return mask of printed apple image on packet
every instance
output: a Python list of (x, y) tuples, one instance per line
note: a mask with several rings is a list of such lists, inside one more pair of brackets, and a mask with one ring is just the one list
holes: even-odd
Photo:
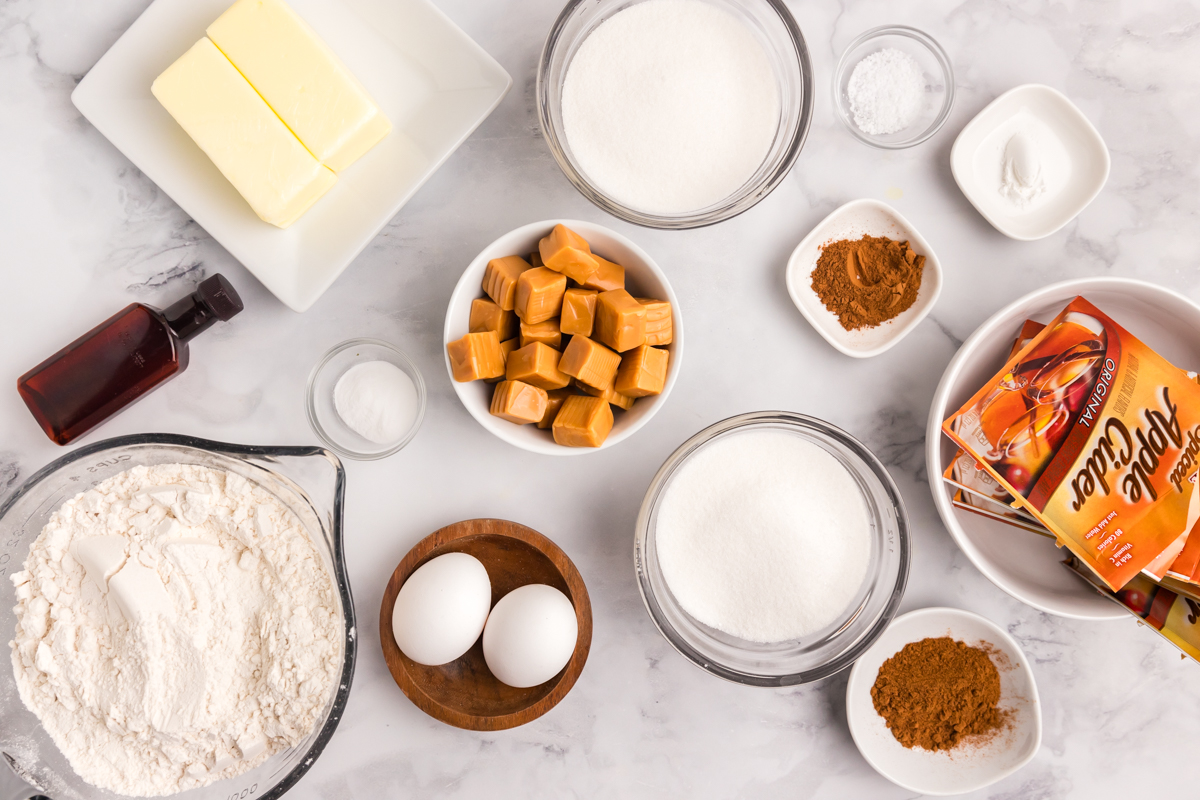
[(1172, 563), (1200, 516), (1200, 494), (1197, 490), (1197, 460), (1200, 455), (1200, 386), (1080, 296), (1023, 347), (958, 411), (943, 423), (943, 430), (1025, 508), (1113, 590), (1118, 590), (1144, 568)]

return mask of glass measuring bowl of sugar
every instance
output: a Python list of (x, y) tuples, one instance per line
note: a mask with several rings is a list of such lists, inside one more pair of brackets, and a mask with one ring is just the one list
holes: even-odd
[[(342, 624), (342, 663), (340, 677), (311, 733), (298, 745), (278, 752), (256, 767), (240, 775), (170, 796), (179, 800), (273, 800), (284, 794), (306, 773), (329, 742), (343, 714), (349, 694), (356, 656), (355, 616), (345, 564), (341, 529), (345, 474), (341, 463), (333, 453), (319, 447), (266, 447), (228, 444), (172, 434), (140, 434), (110, 439), (76, 449), (33, 474), (0, 508), (0, 640), (7, 641), (15, 631), (15, 589), (9, 577), (21, 569), (31, 546), (53, 513), (67, 500), (117, 474), (138, 465), (194, 464), (238, 474), (270, 492), (299, 518), (336, 585), (337, 615)], [(4, 664), (0, 669), (0, 752), (21, 778), (55, 800), (117, 800), (125, 796), (92, 787), (76, 774), (37, 718), (20, 700), (6, 647)]]
[[(635, 537), (635, 565), (639, 589), (648, 613), (665, 638), (681, 654), (706, 671), (733, 682), (757, 686), (787, 686), (819, 680), (850, 666), (882, 633), (896, 613), (906, 584), (911, 557), (907, 516), (899, 491), (880, 461), (852, 436), (818, 419), (790, 412), (768, 411), (738, 415), (708, 427), (690, 438), (668, 458), (651, 482), (637, 519)], [(749, 431), (776, 431), (790, 434), (821, 448), (843, 466), (859, 489), (869, 523), (870, 552), (864, 579), (848, 605), (832, 622), (806, 636), (785, 641), (765, 643), (738, 638), (699, 621), (684, 609), (668, 584), (660, 562), (656, 536), (664, 498), (681, 467), (708, 444)]]

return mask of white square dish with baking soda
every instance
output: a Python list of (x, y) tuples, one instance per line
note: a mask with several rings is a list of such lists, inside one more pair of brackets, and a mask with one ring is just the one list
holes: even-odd
[[(305, 128), (304, 119), (291, 119), (282, 102), (276, 102), (278, 115), (315, 156), (310, 166), (296, 152), (297, 182), (310, 181), (274, 207), (262, 200), (275, 225), (265, 222), (242, 194), (254, 191), (253, 173), (233, 184), (222, 170), (246, 169), (234, 159), (220, 167), (192, 135), (150, 91), (154, 81), (207, 36), (212, 37), (214, 24), (230, 7), (233, 0), (155, 0), (82, 80), (71, 99), (88, 120), (284, 303), (298, 312), (310, 307), (382, 228), (499, 103), (513, 82), (503, 68), (427, 0), (287, 0), (290, 7), (363, 91), (363, 97), (352, 98), (362, 122), (351, 132)], [(267, 102), (289, 89), (285, 74), (256, 74), (244, 63), (241, 68)], [(234, 40), (216, 43), (233, 61), (239, 60)], [(379, 119), (373, 118), (368, 104), (378, 105)]]

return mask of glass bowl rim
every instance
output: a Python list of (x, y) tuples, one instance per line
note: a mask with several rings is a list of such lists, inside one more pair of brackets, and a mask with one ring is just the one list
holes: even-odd
[[(416, 435), (422, 425), (427, 403), (427, 390), (423, 376), (416, 364), (407, 354), (387, 341), (372, 337), (357, 337), (340, 342), (329, 349), (317, 362), (312, 369), (307, 380), (305, 392), (305, 409), (310, 426), (324, 444), (340, 455), (353, 460), (366, 461), (378, 460), (391, 456), (409, 444)], [(388, 350), (410, 369), (405, 372), (412, 378), (418, 394), (418, 411), (412, 426), (406, 434), (392, 446), (382, 451), (367, 453), (353, 450), (337, 442), (320, 423), (316, 411), (315, 386), (318, 376), (333, 358), (346, 350), (361, 345), (372, 345)]]
[(118, 448), (146, 445), (163, 445), (211, 452), (235, 458), (256, 458), (268, 461), (277, 457), (324, 457), (333, 465), (335, 474), (330, 535), (332, 575), (343, 609), (343, 661), (328, 713), (310, 746), (293, 768), (276, 783), (264, 792), (258, 800), (276, 800), (292, 788), (311, 768), (330, 741), (344, 715), (348, 702), (357, 660), (357, 624), (344, 551), (343, 522), (346, 477), (344, 467), (335, 453), (318, 446), (268, 446), (227, 443), (187, 435), (163, 433), (145, 433), (119, 436), (82, 446), (50, 462), (32, 474), (0, 505), (1, 521), (18, 501), (61, 468), (76, 461)]
[[(831, 424), (811, 416), (789, 411), (760, 411), (740, 414), (719, 421), (694, 434), (673, 451), (652, 478), (637, 517), (634, 541), (634, 559), (638, 590), (648, 614), (658, 630), (673, 648), (693, 664), (707, 672), (734, 683), (762, 687), (778, 687), (813, 682), (837, 673), (852, 665), (884, 632), (896, 614), (906, 588), (911, 562), (911, 549), (908, 515), (898, 488), (881, 461), (855, 437)], [(668, 476), (694, 452), (720, 434), (739, 428), (748, 428), (781, 422), (791, 427), (812, 429), (838, 442), (859, 459), (865, 471), (875, 476), (895, 508), (898, 546), (898, 565), (896, 579), (889, 596), (878, 617), (852, 646), (820, 665), (800, 672), (776, 675), (746, 672), (717, 662), (684, 640), (658, 610), (660, 604), (644, 568), (646, 542), (650, 535), (650, 516), (661, 500), (663, 486)]]
[[(943, 47), (929, 34), (914, 27), (903, 25), (883, 25), (865, 31), (850, 42), (840, 55), (832, 76), (833, 104), (839, 118), (854, 137), (867, 145), (883, 150), (903, 150), (926, 141), (938, 132), (945, 124), (953, 108), (956, 83), (952, 63)], [(911, 138), (894, 142), (882, 142), (859, 130), (850, 117), (841, 100), (840, 85), (842, 77), (849, 66), (847, 62), (848, 55), (869, 41), (891, 35), (902, 36), (918, 42), (926, 48), (943, 69), (946, 81), (946, 91), (941, 110), (930, 125), (920, 133)]]
[(807, 139), (814, 113), (813, 71), (808, 47), (796, 20), (782, 0), (754, 0), (768, 6), (782, 22), (793, 47), (800, 74), (800, 99), (796, 131), (781, 153), (777, 164), (758, 182), (745, 184), (718, 203), (699, 210), (676, 214), (656, 214), (636, 210), (614, 200), (585, 178), (568, 159), (558, 133), (551, 121), (549, 95), (551, 89), (548, 74), (565, 26), (579, 7), (593, 0), (569, 0), (552, 25), (540, 55), (536, 71), (535, 95), (540, 129), (553, 158), (568, 181), (587, 199), (602, 210), (628, 222), (650, 228), (679, 230), (706, 227), (735, 217), (747, 211), (771, 194), (791, 171)]

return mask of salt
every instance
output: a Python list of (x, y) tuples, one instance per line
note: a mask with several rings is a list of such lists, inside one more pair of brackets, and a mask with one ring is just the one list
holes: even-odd
[(729, 197), (753, 176), (769, 153), (780, 119), (780, 91), (767, 52), (750, 28), (731, 13), (700, 0), (647, 0), (620, 11), (598, 26), (582, 43), (568, 66), (562, 91), (562, 115), (566, 140), (582, 171), (595, 186), (620, 203), (649, 213), (672, 214), (699, 210)]
[(925, 82), (920, 66), (910, 55), (893, 48), (887, 48), (866, 56), (855, 66), (847, 86), (850, 108), (856, 125), (865, 133), (872, 135), (885, 135), (900, 131), (910, 126), (920, 115), (925, 105)]
[(334, 387), (334, 404), (338, 415), (350, 429), (376, 444), (387, 444), (397, 441), (411, 429), (416, 420), (419, 408), (419, 399), (415, 384), (403, 370), (386, 361), (373, 361), (354, 365), (340, 377)]
[(800, 639), (836, 622), (855, 597), (866, 575), (871, 549), (871, 526), (859, 486), (841, 462), (819, 446), (784, 430), (735, 432), (699, 448), (669, 481), (660, 506), (655, 536), (658, 559), (667, 585), (684, 610), (702, 623), (745, 640), (767, 643)]

